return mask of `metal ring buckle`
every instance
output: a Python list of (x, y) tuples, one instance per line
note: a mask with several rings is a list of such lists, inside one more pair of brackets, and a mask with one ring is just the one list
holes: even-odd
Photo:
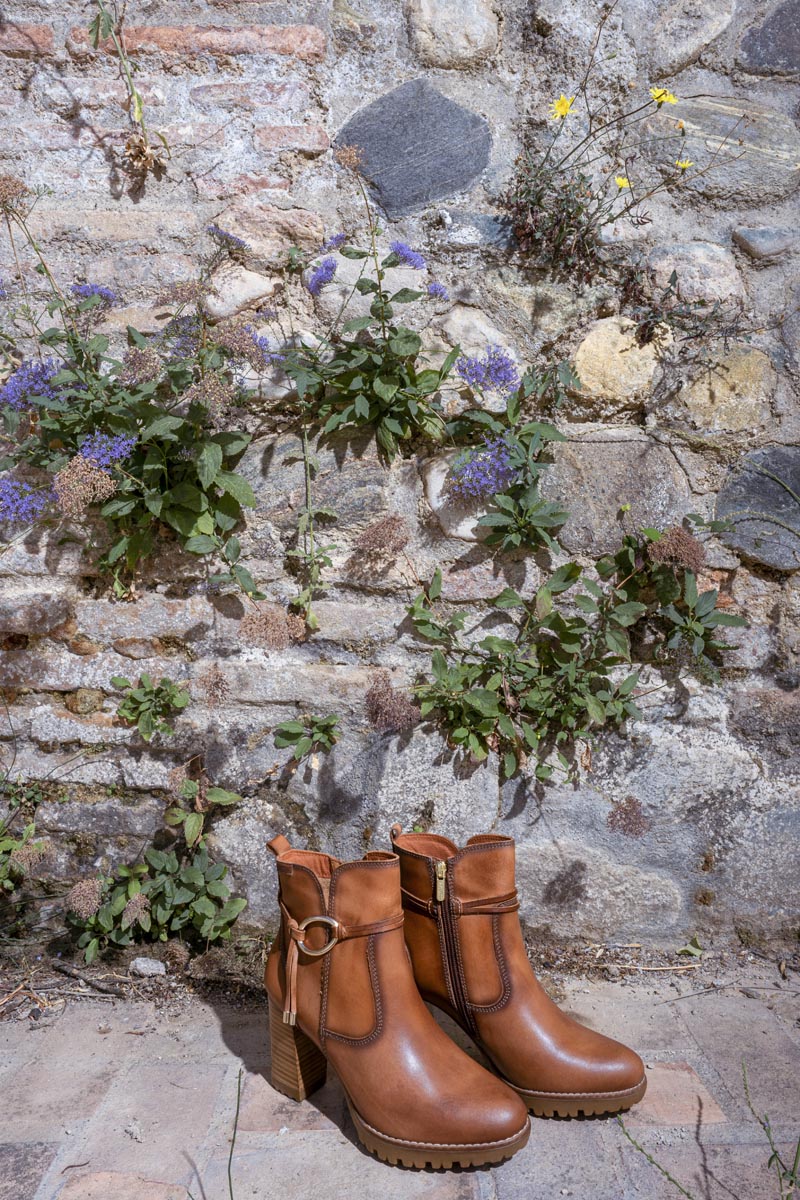
[[(306, 946), (304, 941), (297, 941), (298, 949), (310, 957), (319, 957), (330, 951), (340, 938), (333, 932), (329, 941), (319, 949), (312, 949)], [(340, 929), (339, 922), (335, 919), (325, 915), (309, 917), (299, 923), (298, 928), (304, 932), (309, 925), (320, 924), (326, 925), (332, 931)]]

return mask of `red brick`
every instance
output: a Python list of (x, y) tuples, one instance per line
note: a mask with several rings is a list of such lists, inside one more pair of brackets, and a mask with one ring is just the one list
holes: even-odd
[(298, 111), (306, 108), (309, 98), (309, 89), (298, 80), (277, 83), (256, 81), (219, 83), (200, 85), (191, 89), (190, 98), (195, 105), (204, 111), (219, 109), (229, 110), (244, 109), (252, 110), (273, 108)]
[(33, 58), (54, 55), (54, 37), (52, 27), (45, 25), (22, 24), (7, 22), (0, 27), (0, 54), (12, 57)]
[(330, 142), (326, 132), (318, 125), (305, 125), (303, 126), (270, 126), (258, 128), (255, 133), (256, 144), (263, 150), (295, 150), (313, 157), (324, 152), (329, 148)]
[(655, 1126), (694, 1126), (699, 1120), (704, 1125), (724, 1123), (727, 1118), (714, 1097), (710, 1094), (693, 1068), (685, 1062), (664, 1062), (655, 1064), (648, 1069), (648, 1088), (644, 1100), (634, 1108), (626, 1119), (630, 1125)]
[(270, 191), (288, 191), (291, 185), (289, 180), (272, 175), (241, 174), (228, 179), (219, 178), (211, 174), (199, 175), (194, 182), (200, 195), (208, 198), (219, 199), (230, 198)]
[[(126, 46), (129, 52), (163, 52), (169, 55), (188, 56), (203, 54), (226, 56), (274, 54), (295, 57), (305, 62), (320, 62), (325, 55), (326, 41), (324, 32), (316, 26), (308, 25), (277, 26), (257, 25), (236, 27), (187, 25), (183, 26), (155, 26), (131, 26), (126, 28)], [(87, 31), (80, 26), (69, 31), (68, 48), (75, 57), (85, 57), (94, 53)], [(101, 45), (101, 50), (107, 53), (114, 53), (113, 43), (107, 42)]]

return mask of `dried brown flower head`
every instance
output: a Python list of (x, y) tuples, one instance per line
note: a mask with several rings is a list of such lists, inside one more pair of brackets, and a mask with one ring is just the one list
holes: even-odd
[(301, 640), (305, 634), (306, 627), (303, 618), (296, 614), (288, 613), (277, 605), (260, 605), (257, 610), (249, 612), (242, 620), (239, 627), (242, 637), (251, 643), (273, 649), (286, 649), (292, 642)]
[(0, 211), (8, 214), (23, 212), (27, 206), (27, 201), (31, 194), (30, 190), (24, 182), (17, 177), (6, 174), (0, 174)]
[(123, 359), (124, 369), (120, 375), (120, 380), (124, 386), (129, 387), (142, 383), (149, 382), (157, 378), (162, 371), (162, 359), (155, 349), (148, 347), (144, 348), (132, 347), (126, 351)]
[(86, 458), (79, 455), (72, 458), (55, 476), (53, 487), (56, 494), (58, 506), (64, 515), (71, 518), (80, 518), (91, 504), (104, 502), (116, 492), (116, 482), (107, 472)]
[(383, 732), (400, 732), (410, 729), (418, 723), (421, 715), (419, 707), (413, 703), (405, 693), (392, 687), (390, 674), (386, 669), (379, 672), (366, 694), (365, 701), (368, 719), (374, 728)]
[(360, 534), (355, 543), (356, 549), (369, 553), (386, 555), (399, 553), (408, 543), (410, 539), (408, 524), (404, 518), (396, 514), (388, 514), (371, 524)]
[(183, 973), (186, 969), (189, 963), (191, 955), (189, 950), (185, 944), (179, 941), (170, 941), (165, 948), (164, 958), (167, 966), (170, 971), (176, 974)]
[(220, 707), (229, 697), (231, 690), (230, 684), (217, 663), (213, 663), (209, 668), (198, 677), (198, 685), (209, 706), (213, 708)]
[(155, 298), (155, 305), (160, 306), (169, 306), (182, 307), (190, 305), (197, 305), (206, 294), (213, 293), (214, 289), (209, 285), (203, 283), (199, 280), (186, 280), (168, 284)]
[(216, 427), (221, 422), (236, 399), (236, 390), (230, 382), (219, 374), (211, 374), (191, 385), (184, 394), (184, 400), (189, 403), (196, 402), (202, 404), (207, 410), (212, 422)]
[(123, 929), (128, 929), (135, 923), (141, 923), (141, 918), (150, 912), (150, 900), (141, 891), (129, 899), (123, 910), (121, 918), (121, 925)]
[(337, 162), (344, 168), (355, 172), (359, 170), (363, 160), (363, 151), (359, 146), (353, 145), (343, 145), (336, 150), (334, 156)]
[(224, 320), (215, 326), (213, 333), (214, 340), (232, 356), (244, 360), (255, 370), (262, 373), (268, 371), (273, 365), (274, 357), (265, 347), (265, 339), (259, 338), (250, 320), (244, 317), (239, 316)]
[(68, 910), (86, 922), (98, 912), (102, 902), (103, 894), (103, 886), (101, 881), (95, 878), (80, 881), (71, 888), (66, 898), (66, 906)]
[(703, 567), (705, 560), (705, 552), (701, 542), (681, 526), (674, 526), (665, 531), (661, 538), (649, 546), (648, 552), (652, 561), (675, 567), (683, 567), (697, 574)]
[(13, 850), (9, 858), (10, 863), (22, 874), (30, 874), (49, 854), (51, 847), (44, 841), (29, 841)]
[(166, 169), (166, 160), (162, 150), (154, 148), (142, 132), (136, 132), (129, 137), (126, 143), (123, 155), (129, 170), (137, 174), (145, 174), (149, 171), (162, 171)]

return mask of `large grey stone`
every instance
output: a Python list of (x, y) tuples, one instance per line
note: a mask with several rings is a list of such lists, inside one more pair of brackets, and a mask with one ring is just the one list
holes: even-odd
[(713, 242), (694, 241), (654, 247), (650, 254), (649, 261), (656, 289), (667, 289), (672, 273), (677, 275), (677, 293), (681, 300), (691, 303), (704, 302), (708, 304), (741, 298), (743, 292), (742, 283), (733, 256), (729, 250)]
[(549, 500), (568, 500), (569, 518), (559, 534), (559, 541), (569, 553), (605, 554), (618, 547), (623, 531), (617, 516), (621, 507), (630, 504), (627, 519), (631, 527), (652, 526), (663, 528), (679, 521), (691, 507), (691, 495), (686, 475), (670, 451), (634, 427), (589, 427), (579, 433), (569, 432), (567, 441), (553, 446), (554, 466), (542, 475), (541, 492)]
[(716, 505), (716, 518), (730, 521), (733, 529), (721, 535), (726, 544), (747, 557), (777, 569), (791, 571), (800, 569), (800, 446), (775, 446), (753, 451), (742, 458), (732, 471), (719, 494)]
[(764, 21), (747, 31), (741, 43), (738, 59), (739, 63), (748, 71), (755, 74), (791, 74), (800, 71), (800, 0), (784, 0)]
[(45, 635), (66, 621), (70, 614), (71, 606), (67, 597), (48, 593), (17, 593), (0, 598), (0, 632), (35, 635)]
[(752, 258), (757, 261), (772, 260), (783, 256), (795, 250), (798, 244), (798, 234), (796, 229), (769, 227), (740, 227), (733, 230), (733, 241)]
[[(707, 45), (725, 31), (731, 21), (735, 8), (735, 0), (714, 0), (713, 4), (686, 3), (686, 0), (675, 0), (654, 20), (645, 36), (645, 42), (655, 69), (654, 77), (660, 79), (670, 77), (697, 60)], [(634, 7), (631, 19), (637, 23), (631, 29), (632, 36), (638, 40), (643, 34), (640, 9)]]
[(371, 181), (388, 216), (393, 218), (420, 209), (432, 201), (459, 193), (470, 188), (488, 164), (491, 142), (489, 126), (483, 118), (444, 96), (425, 79), (416, 79), (395, 88), (355, 114), (337, 136), (337, 145), (355, 145), (361, 150), (363, 174)]
[[(769, 204), (792, 193), (800, 182), (800, 172), (796, 168), (800, 155), (800, 133), (794, 120), (779, 110), (762, 105), (753, 100), (729, 95), (704, 95), (689, 99), (680, 99), (676, 106), (664, 104), (650, 121), (650, 131), (655, 137), (645, 145), (646, 154), (656, 163), (671, 167), (674, 160), (688, 157), (696, 164), (682, 185), (707, 197), (723, 200), (728, 211), (738, 202), (746, 205)], [(677, 126), (678, 120), (683, 122), (682, 137)]]

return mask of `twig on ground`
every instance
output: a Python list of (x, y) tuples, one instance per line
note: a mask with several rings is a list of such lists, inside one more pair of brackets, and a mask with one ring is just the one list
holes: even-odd
[(90, 978), (76, 968), (66, 963), (54, 962), (50, 965), (55, 970), (79, 981), (85, 986), (91, 987), (97, 991), (119, 998), (127, 998), (127, 992), (123, 990)]

